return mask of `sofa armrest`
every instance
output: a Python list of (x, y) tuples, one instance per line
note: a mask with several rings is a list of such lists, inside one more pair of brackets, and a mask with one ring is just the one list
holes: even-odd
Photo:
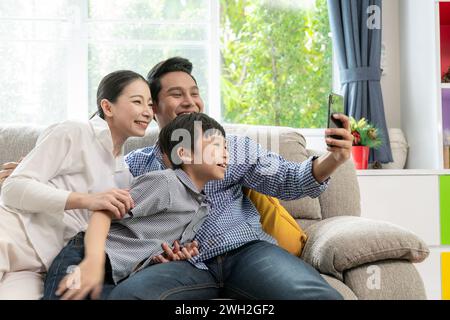
[(429, 255), (429, 250), (426, 244), (412, 232), (390, 223), (358, 217), (341, 216), (323, 220), (311, 226), (305, 230), (308, 238), (301, 256), (304, 260), (322, 273), (331, 275), (342, 281), (344, 271), (366, 264), (386, 260), (407, 260), (415, 263), (423, 261)]
[(405, 260), (386, 260), (360, 266), (344, 272), (344, 284), (356, 295), (359, 300), (423, 300), (427, 298), (423, 281), (413, 263)]

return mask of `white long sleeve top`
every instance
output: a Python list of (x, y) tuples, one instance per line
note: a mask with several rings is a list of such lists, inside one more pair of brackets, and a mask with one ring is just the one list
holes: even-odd
[(132, 178), (123, 156), (123, 149), (118, 157), (113, 157), (113, 144), (111, 134), (107, 122), (97, 116), (88, 122), (66, 121), (49, 127), (40, 136), (34, 149), (26, 156), (8, 179), (4, 183), (1, 194), (2, 203), (0, 203), (4, 209), (18, 215), (23, 224), (28, 237), (31, 243), (47, 269), (53, 260), (69, 239), (79, 232), (86, 230), (90, 212), (86, 209), (64, 210), (69, 194), (73, 192), (90, 193), (103, 192), (113, 188), (127, 188), (130, 184)]

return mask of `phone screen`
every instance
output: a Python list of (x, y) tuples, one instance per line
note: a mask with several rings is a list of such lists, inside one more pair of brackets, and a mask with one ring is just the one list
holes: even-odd
[[(343, 125), (341, 121), (333, 118), (333, 114), (338, 113), (344, 114), (344, 100), (343, 96), (333, 93), (332, 92), (329, 96), (328, 109), (328, 128), (343, 128)], [(332, 138), (339, 139), (343, 139), (339, 136), (331, 136)]]

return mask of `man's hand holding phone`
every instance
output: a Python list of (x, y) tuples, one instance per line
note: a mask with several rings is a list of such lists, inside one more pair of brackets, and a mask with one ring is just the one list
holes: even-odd
[(334, 159), (339, 163), (342, 163), (349, 159), (351, 154), (351, 149), (353, 141), (353, 136), (351, 135), (349, 118), (344, 113), (344, 98), (341, 96), (333, 93), (329, 95), (328, 108), (328, 127), (325, 132), (326, 138), (327, 150), (332, 154)]
[(350, 123), (349, 119), (346, 115), (335, 113), (332, 117), (342, 123), (343, 128), (329, 128), (325, 130), (326, 138), (327, 150), (332, 154), (334, 159), (340, 164), (346, 161), (350, 158), (351, 153), (351, 149), (353, 141), (353, 137), (350, 131)]

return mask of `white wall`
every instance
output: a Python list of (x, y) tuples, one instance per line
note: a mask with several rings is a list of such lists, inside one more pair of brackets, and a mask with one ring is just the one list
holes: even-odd
[(385, 72), (381, 80), (386, 120), (388, 128), (400, 128), (401, 124), (401, 110), (400, 87), (400, 46), (399, 13), (399, 0), (383, 0), (382, 5), (382, 41), (385, 47), (385, 56), (382, 62)]
[(400, 0), (400, 58), (401, 115), (401, 122), (402, 128), (409, 145), (407, 165), (407, 169), (439, 169), (443, 168), (442, 127), (440, 111), (439, 74), (438, 52), (439, 52), (435, 2), (434, 0)]

